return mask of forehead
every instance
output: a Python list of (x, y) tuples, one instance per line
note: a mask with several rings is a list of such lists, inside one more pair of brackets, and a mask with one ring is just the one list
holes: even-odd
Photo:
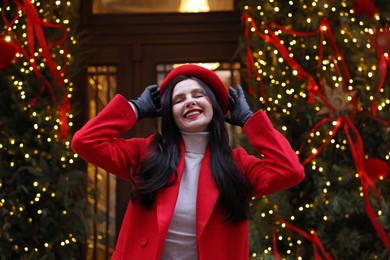
[(191, 79), (186, 79), (176, 84), (176, 85), (173, 90), (172, 95), (173, 96), (190, 93), (198, 90), (202, 90), (204, 91), (203, 87), (195, 80)]

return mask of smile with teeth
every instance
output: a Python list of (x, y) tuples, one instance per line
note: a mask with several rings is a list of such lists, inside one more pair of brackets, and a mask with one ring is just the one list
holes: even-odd
[(184, 116), (186, 118), (194, 118), (201, 114), (202, 111), (200, 110), (193, 110), (186, 112)]

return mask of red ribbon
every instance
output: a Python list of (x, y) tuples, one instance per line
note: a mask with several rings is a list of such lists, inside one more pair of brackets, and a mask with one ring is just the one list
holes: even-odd
[(383, 51), (378, 53), (379, 57), (379, 65), (380, 79), (379, 84), (378, 86), (372, 102), (372, 111), (373, 115), (376, 115), (377, 109), (376, 101), (378, 96), (380, 92), (383, 87), (386, 78), (387, 70), (387, 65), (386, 58)]
[(264, 86), (261, 75), (255, 65), (255, 61), (254, 59), (253, 52), (249, 44), (250, 41), (249, 36), (250, 29), (248, 23), (246, 22), (248, 18), (247, 16), (243, 15), (241, 18), (245, 24), (246, 49), (246, 68), (248, 76), (249, 82), (249, 89), (248, 87), (249, 94), (253, 94), (254, 93), (253, 88), (251, 81), (253, 76), (252, 71), (253, 70), (259, 80), (260, 90), (260, 95), (262, 98), (264, 106), (268, 106), (266, 97), (265, 96)]
[(273, 240), (273, 246), (274, 256), (275, 260), (280, 260), (280, 257), (277, 246), (277, 239), (275, 235), (274, 228), (272, 228)]
[(376, 91), (374, 95), (374, 98), (372, 102), (371, 108), (373, 115), (376, 115), (377, 111), (377, 106), (376, 104), (377, 98), (380, 92), (383, 87), (386, 77), (388, 64), (387, 63), (385, 53), (383, 49), (378, 47), (377, 50), (378, 57), (379, 61), (379, 66), (380, 78), (378, 86)]
[[(247, 21), (250, 21), (253, 28), (257, 35), (258, 35), (264, 40), (275, 47), (283, 58), (289, 65), (294, 70), (298, 71), (298, 79), (306, 78), (307, 82), (308, 96), (308, 104), (314, 104), (314, 96), (316, 95), (327, 105), (333, 110), (335, 110), (320, 93), (318, 85), (312, 76), (298, 64), (296, 60), (290, 56), (290, 53), (285, 46), (281, 43), (281, 39), (276, 35), (270, 26), (265, 23), (262, 23), (269, 33), (267, 34), (261, 33), (253, 18), (247, 14), (243, 14)], [(327, 19), (323, 19), (318, 29), (312, 32), (301, 32), (289, 29), (282, 26), (271, 20), (270, 23), (276, 28), (287, 34), (300, 37), (311, 37), (319, 35), (320, 37), (320, 43), (322, 43), (325, 38), (328, 38), (331, 47), (330, 51), (332, 55), (336, 70), (339, 76), (344, 75), (342, 84), (346, 92), (349, 92), (348, 86), (351, 77), (343, 56), (338, 48), (332, 32), (330, 28), (330, 25)], [(321, 64), (323, 58), (324, 46), (323, 44), (319, 44), (319, 60), (317, 64), (317, 71), (319, 72)], [(354, 111), (356, 110), (356, 99), (353, 97)], [(339, 66), (340, 61), (341, 61), (343, 72)], [(249, 30), (247, 25), (246, 33), (248, 34)]]
[[(319, 35), (320, 37), (320, 43), (322, 43), (327, 37), (331, 45), (330, 52), (334, 62), (335, 68), (339, 76), (343, 75), (342, 71), (339, 66), (339, 59), (341, 62), (342, 66), (345, 76), (340, 78), (342, 78), (343, 87), (346, 92), (350, 91), (347, 86), (350, 81), (350, 74), (344, 58), (337, 46), (336, 42), (332, 33), (330, 25), (327, 19), (323, 19), (318, 29), (312, 32), (301, 32), (288, 29), (282, 26), (271, 20), (272, 25), (287, 34), (300, 37), (311, 37)], [(321, 64), (323, 59), (324, 53), (324, 45), (319, 43), (319, 59), (317, 63), (317, 73), (320, 74)], [(309, 105), (314, 103), (312, 99), (310, 99), (310, 93), (318, 95), (322, 101), (326, 104), (333, 110), (334, 109), (321, 95), (318, 91), (318, 87), (313, 91), (309, 91)], [(304, 75), (309, 81), (309, 85), (314, 84), (310, 81), (314, 81), (310, 75)], [(354, 98), (354, 111), (356, 108), (356, 103)], [(268, 30), (272, 32), (271, 28), (267, 27)], [(287, 62), (292, 65), (287, 59)], [(294, 63), (293, 66), (297, 66)]]
[(263, 87), (261, 76), (258, 72), (257, 68), (255, 67), (255, 63), (252, 49), (250, 48), (249, 41), (250, 43), (249, 36), (249, 27), (247, 22), (246, 24), (246, 17), (242, 15), (242, 19), (245, 24), (245, 28), (246, 46), (246, 69), (248, 74), (249, 84), (249, 90), (250, 94), (253, 94), (253, 89), (252, 82), (251, 84), (253, 73), (252, 75), (252, 70), (254, 71), (256, 75), (260, 80), (260, 84), (261, 90), (260, 88), (261, 96), (265, 99)]
[(370, 18), (374, 18), (375, 13), (377, 12), (377, 8), (375, 4), (372, 0), (356, 0), (354, 4), (354, 10), (356, 14), (359, 14), (364, 15)]
[[(371, 222), (380, 238), (385, 246), (390, 253), (390, 241), (386, 233), (386, 232), (377, 220), (376, 214), (371, 204), (369, 196), (369, 187), (374, 192), (378, 200), (381, 200), (381, 196), (378, 190), (375, 185), (371, 179), (367, 174), (364, 168), (364, 148), (362, 139), (357, 129), (349, 117), (340, 117), (335, 121), (337, 122), (333, 129), (332, 128), (332, 133), (320, 147), (318, 148), (316, 153), (314, 153), (305, 159), (302, 164), (305, 165), (315, 158), (319, 153), (330, 141), (341, 128), (346, 135), (348, 142), (350, 150), (354, 163), (359, 175), (359, 179), (362, 186), (366, 212)], [(320, 121), (311, 129), (310, 133), (314, 133), (319, 127), (325, 123), (330, 122), (335, 120), (331, 118), (325, 118)], [(355, 139), (354, 141), (352, 137), (351, 132), (352, 132)], [(300, 149), (302, 151), (303, 144)], [(306, 142), (302, 143), (305, 144)]]
[[(294, 58), (290, 57), (290, 54), (286, 47), (282, 44), (280, 39), (267, 24), (263, 24), (268, 31), (269, 34), (262, 33), (259, 29), (255, 22), (253, 17), (248, 14), (244, 13), (242, 17), (245, 22), (246, 20), (246, 35), (248, 43), (249, 41), (249, 28), (248, 24), (249, 22), (254, 29), (254, 32), (265, 41), (275, 47), (283, 58), (290, 66), (294, 70), (298, 72), (298, 79), (306, 78), (308, 82), (308, 88), (309, 96), (308, 101), (314, 103), (314, 97), (315, 93), (318, 89), (317, 85), (315, 81), (312, 76), (303, 69)], [(259, 78), (261, 76), (258, 74)]]
[(312, 243), (312, 246), (314, 254), (314, 259), (317, 260), (322, 260), (322, 258), (320, 254), (319, 254), (317, 250), (319, 249), (322, 253), (326, 260), (333, 260), (330, 256), (326, 251), (320, 240), (314, 231), (313, 229), (311, 233), (311, 234), (306, 233), (305, 231), (295, 226), (280, 218), (278, 218), (279, 221), (284, 224), (289, 229), (299, 234)]
[(382, 124), (388, 128), (390, 131), (390, 123), (384, 120), (379, 118), (372, 114), (371, 113), (363, 112), (365, 115)]
[[(6, 16), (6, 13), (4, 11), (5, 10), (8, 3), (8, 0), (5, 0), (4, 4), (3, 5), (3, 10), (1, 13), (4, 23), (8, 26), (7, 27), (11, 28), (14, 24), (16, 20), (20, 17), (18, 11), (17, 14), (14, 19), (10, 22), (8, 20)], [(7, 31), (5, 29), (1, 34), (1, 35)]]
[[(390, 253), (390, 241), (388, 236), (386, 232), (378, 221), (376, 214), (371, 204), (369, 196), (369, 187), (371, 187), (376, 195), (378, 200), (380, 200), (380, 195), (374, 184), (371, 179), (367, 174), (364, 168), (364, 153), (363, 142), (357, 130), (352, 122), (349, 118), (345, 117), (344, 131), (346, 133), (352, 156), (356, 167), (358, 171), (359, 176), (363, 190), (365, 205), (367, 214), (370, 220), (382, 241), (386, 248)], [(356, 139), (356, 142), (353, 142), (352, 138), (349, 132), (349, 127), (352, 130)]]
[(322, 33), (326, 32), (325, 34), (328, 38), (331, 44), (332, 48), (330, 48), (334, 62), (334, 64), (337, 70), (339, 75), (342, 76), (341, 70), (338, 65), (340, 59), (344, 72), (344, 77), (342, 77), (343, 81), (343, 86), (346, 92), (348, 92), (349, 91), (347, 87), (350, 81), (351, 77), (347, 66), (345, 62), (345, 60), (343, 56), (338, 48), (332, 32), (331, 27), (327, 19), (323, 19), (321, 23), (321, 27), (325, 26), (327, 30), (321, 30)]
[[(56, 96), (52, 84), (45, 78), (43, 76), (36, 62), (37, 57), (34, 56), (35, 50), (35, 42), (36, 40), (42, 51), (37, 55), (43, 57), (47, 66), (47, 69), (55, 80), (56, 87), (60, 89), (64, 87), (64, 80), (67, 58), (67, 49), (66, 45), (67, 33), (60, 24), (54, 24), (46, 22), (40, 17), (33, 3), (28, 0), (23, 0), (23, 4), (20, 0), (13, 0), (26, 17), (28, 50), (24, 49), (18, 40), (16, 36), (14, 37), (16, 42), (19, 46), (22, 53), (30, 63), (31, 66), (35, 75), (38, 79), (42, 79), (42, 83), (40, 91), (40, 95), (47, 88), (50, 92), (53, 101), (56, 101)], [(67, 138), (68, 126), (67, 118), (66, 114), (70, 109), (69, 101), (65, 93), (59, 103), (60, 135), (63, 139)], [(53, 59), (50, 52), (50, 48), (63, 44), (64, 44), (64, 61), (61, 71), (57, 70), (57, 64)], [(60, 40), (51, 44), (48, 43), (44, 34), (43, 27), (49, 27), (63, 30), (64, 32)], [(3, 19), (8, 26), (10, 26), (17, 20), (18, 16), (14, 18), (12, 22), (7, 21), (4, 12), (2, 15)], [(36, 104), (38, 96), (31, 101), (32, 107)]]
[[(332, 128), (332, 133), (320, 147), (316, 149), (316, 153), (313, 153), (305, 159), (302, 163), (304, 165), (305, 165), (311, 161), (316, 157), (318, 156), (319, 152), (320, 152), (325, 148), (327, 144), (329, 144), (332, 138), (334, 137), (338, 130), (341, 126), (341, 124), (339, 120), (335, 120), (329, 117), (322, 119), (314, 125), (312, 129), (310, 130), (309, 135), (315, 133), (319, 127), (325, 123), (329, 122), (336, 121), (336, 123), (333, 129)], [(307, 143), (307, 138), (301, 145), (299, 152), (301, 153), (303, 149), (305, 144)]]
[(68, 133), (67, 114), (70, 109), (70, 104), (68, 96), (65, 93), (61, 101), (59, 110), (60, 128), (60, 138), (65, 139), (67, 138), (68, 134)]

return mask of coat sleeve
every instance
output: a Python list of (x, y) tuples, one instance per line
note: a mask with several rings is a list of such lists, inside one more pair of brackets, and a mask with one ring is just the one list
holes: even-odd
[(242, 148), (238, 148), (234, 150), (234, 155), (243, 172), (248, 178), (252, 185), (253, 189), (253, 196), (259, 196), (264, 195), (287, 189), (301, 182), (304, 178), (304, 169), (299, 160), (297, 155), (286, 138), (278, 131), (273, 126), (265, 112), (260, 110), (253, 115), (247, 122), (244, 127), (244, 131), (251, 145), (261, 156), (261, 158), (249, 154)]
[(78, 131), (74, 134), (71, 145), (73, 150), (82, 158), (88, 162), (122, 178), (128, 180), (130, 179), (130, 172), (137, 169), (141, 160), (140, 158), (146, 150), (147, 144), (147, 139), (143, 138), (138, 138), (126, 139), (119, 137), (136, 124), (136, 114), (126, 99), (120, 95), (116, 95), (102, 111), (94, 118), (89, 121)]

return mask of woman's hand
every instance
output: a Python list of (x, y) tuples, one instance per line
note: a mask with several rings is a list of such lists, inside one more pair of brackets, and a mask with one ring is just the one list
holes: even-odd
[(135, 99), (129, 101), (136, 107), (138, 114), (138, 120), (148, 117), (152, 118), (161, 116), (160, 90), (159, 89), (157, 85), (151, 85), (147, 87), (146, 87), (142, 94), (138, 97)]
[(249, 105), (245, 97), (244, 91), (243, 90), (241, 86), (238, 86), (237, 90), (230, 86), (229, 89), (229, 97), (228, 106), (230, 111), (230, 115), (225, 116), (225, 121), (232, 125), (235, 125), (243, 127), (247, 121), (253, 114), (253, 112), (249, 106)]

